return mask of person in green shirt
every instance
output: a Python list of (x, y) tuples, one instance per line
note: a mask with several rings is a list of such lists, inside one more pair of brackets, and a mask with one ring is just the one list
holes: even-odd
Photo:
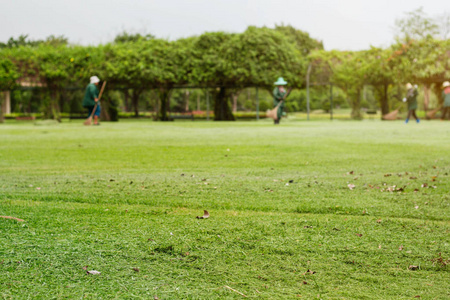
[(407, 89), (407, 94), (405, 98), (404, 97), (403, 102), (407, 102), (408, 106), (408, 114), (405, 123), (408, 123), (411, 116), (411, 115), (415, 118), (417, 123), (421, 122), (420, 121), (420, 120), (417, 116), (415, 110), (416, 110), (418, 105), (417, 102), (418, 91), (417, 90), (417, 85), (413, 87), (411, 83), (407, 83), (406, 87)]
[(282, 116), (285, 105), (284, 101), (290, 93), (291, 89), (290, 87), (287, 92), (284, 87), (288, 83), (281, 77), (279, 77), (277, 81), (273, 84), (277, 86), (275, 88), (273, 91), (274, 103), (274, 107), (275, 109), (278, 105), (277, 114), (277, 120), (274, 120), (274, 124), (279, 124)]
[(443, 102), (443, 108), (441, 120), (445, 120), (447, 112), (450, 112), (450, 83), (449, 81), (445, 81), (443, 84), (443, 90), (442, 94)]
[(91, 77), (90, 78), (90, 84), (87, 85), (85, 92), (85, 94), (82, 105), (86, 108), (88, 109), (88, 117), (91, 115), (94, 108), (96, 105), (96, 109), (93, 117), (94, 121), (94, 125), (99, 125), (98, 118), (99, 120), (100, 112), (101, 112), (100, 103), (98, 98), (99, 96), (99, 92), (97, 87), (100, 81), (100, 80), (97, 76), (93, 76)]

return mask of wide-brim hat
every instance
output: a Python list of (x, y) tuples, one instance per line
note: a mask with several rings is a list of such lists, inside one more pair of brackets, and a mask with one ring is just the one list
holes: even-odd
[(287, 85), (287, 82), (281, 77), (280, 76), (276, 82), (274, 82), (274, 85)]
[(91, 77), (90, 78), (90, 83), (93, 84), (100, 82), (100, 80), (97, 76), (93, 76)]
[(450, 82), (449, 81), (445, 81), (442, 86), (443, 88), (448, 87), (450, 86)]

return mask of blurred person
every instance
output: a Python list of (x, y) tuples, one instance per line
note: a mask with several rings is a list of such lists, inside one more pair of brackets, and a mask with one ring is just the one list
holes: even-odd
[(100, 81), (100, 80), (97, 76), (94, 76), (90, 77), (90, 82), (87, 86), (85, 92), (85, 94), (82, 105), (86, 108), (88, 109), (88, 117), (91, 115), (95, 107), (94, 117), (93, 115), (94, 122), (94, 125), (99, 125), (99, 122), (98, 122), (101, 110), (100, 105), (99, 98), (98, 100), (99, 95), (99, 91), (97, 87)]
[(442, 92), (443, 104), (443, 108), (441, 120), (445, 120), (447, 112), (449, 112), (450, 115), (450, 83), (449, 81), (445, 81), (442, 86), (443, 90)]
[(417, 85), (414, 86), (413, 87), (411, 83), (407, 83), (406, 86), (407, 92), (406, 96), (403, 100), (403, 102), (407, 102), (408, 106), (408, 114), (406, 119), (405, 122), (407, 124), (411, 115), (415, 118), (417, 123), (421, 122), (420, 121), (416, 114), (416, 110), (418, 106), (417, 101), (418, 92), (417, 89)]
[(286, 91), (284, 86), (288, 84), (287, 83), (282, 77), (279, 77), (277, 81), (273, 84), (277, 86), (275, 88), (273, 91), (274, 103), (274, 107), (275, 109), (278, 105), (277, 114), (277, 120), (274, 120), (274, 124), (279, 124), (282, 116), (285, 105), (284, 101), (290, 93), (291, 92), (291, 88), (290, 88)]

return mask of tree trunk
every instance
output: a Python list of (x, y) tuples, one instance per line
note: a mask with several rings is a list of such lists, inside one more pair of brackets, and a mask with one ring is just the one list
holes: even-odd
[(190, 96), (189, 90), (185, 90), (185, 112), (188, 112), (189, 110), (189, 94)]
[(351, 117), (352, 119), (361, 120), (362, 118), (362, 116), (360, 108), (361, 100), (360, 102), (361, 93), (361, 89), (358, 88), (351, 96), (352, 109), (351, 113)]
[(135, 117), (139, 117), (139, 97), (141, 93), (141, 91), (136, 89), (133, 89), (132, 98), (133, 105), (134, 109)]
[(226, 88), (222, 87), (217, 91), (216, 91), (214, 96), (215, 100), (214, 107), (214, 120), (217, 121), (233, 121), (236, 119), (233, 115), (229, 106), (228, 99), (226, 91)]
[(430, 86), (426, 84), (424, 86), (424, 110), (427, 111), (428, 111), (430, 99)]
[(4, 111), (3, 103), (7, 100), (5, 99), (6, 97), (6, 92), (0, 92), (0, 123), (4, 123), (4, 112), (3, 109)]
[(130, 112), (129, 99), (129, 91), (127, 88), (124, 92), (124, 98), (125, 110), (126, 112)]
[(381, 117), (389, 113), (389, 107), (388, 96), (388, 92), (389, 84), (384, 84), (382, 87), (382, 91), (380, 99)]
[(233, 102), (232, 109), (233, 113), (237, 112), (237, 105), (238, 95), (237, 93), (233, 93), (231, 94), (232, 100), (232, 104)]
[(158, 117), (158, 120), (163, 121), (169, 121), (168, 111), (169, 107), (169, 94), (170, 90), (165, 88), (160, 88), (158, 92), (159, 93), (160, 105), (160, 109)]
[(110, 103), (102, 97), (103, 98), (99, 100), (101, 104), (101, 113), (100, 117), (102, 121), (111, 121), (111, 119), (109, 113), (109, 109)]
[(61, 122), (60, 109), (59, 104), (58, 106), (59, 99), (58, 94), (59, 96), (59, 92), (58, 89), (54, 88), (50, 88), (50, 93), (47, 104), (45, 108), (44, 114), (44, 118), (49, 119), (58, 120), (56, 121)]
[(197, 111), (200, 111), (200, 93), (197, 93)]

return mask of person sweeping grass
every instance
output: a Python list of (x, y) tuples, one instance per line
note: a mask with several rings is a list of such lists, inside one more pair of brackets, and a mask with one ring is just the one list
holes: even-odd
[(420, 121), (416, 114), (416, 110), (418, 106), (417, 101), (418, 92), (417, 90), (417, 86), (412, 86), (412, 84), (408, 82), (406, 86), (407, 90), (407, 94), (406, 96), (403, 100), (403, 102), (407, 102), (408, 106), (408, 113), (407, 117), (405, 121), (406, 125), (409, 121), (409, 119), (412, 115), (415, 118), (417, 123), (421, 122)]
[(273, 84), (276, 85), (275, 89), (273, 90), (274, 104), (274, 108), (278, 107), (277, 112), (277, 118), (278, 119), (274, 120), (274, 124), (279, 124), (282, 116), (285, 105), (284, 101), (290, 93), (291, 89), (291, 88), (286, 91), (284, 87), (288, 83), (281, 77), (279, 77), (277, 81)]
[[(82, 105), (86, 108), (88, 109), (88, 118), (89, 118), (93, 112), (94, 124), (95, 125), (100, 125), (99, 122), (100, 113), (101, 111), (99, 99), (99, 92), (97, 87), (100, 81), (100, 79), (96, 76), (92, 76), (90, 79), (90, 83), (86, 86), (85, 94)], [(95, 112), (94, 110), (95, 107)]]

